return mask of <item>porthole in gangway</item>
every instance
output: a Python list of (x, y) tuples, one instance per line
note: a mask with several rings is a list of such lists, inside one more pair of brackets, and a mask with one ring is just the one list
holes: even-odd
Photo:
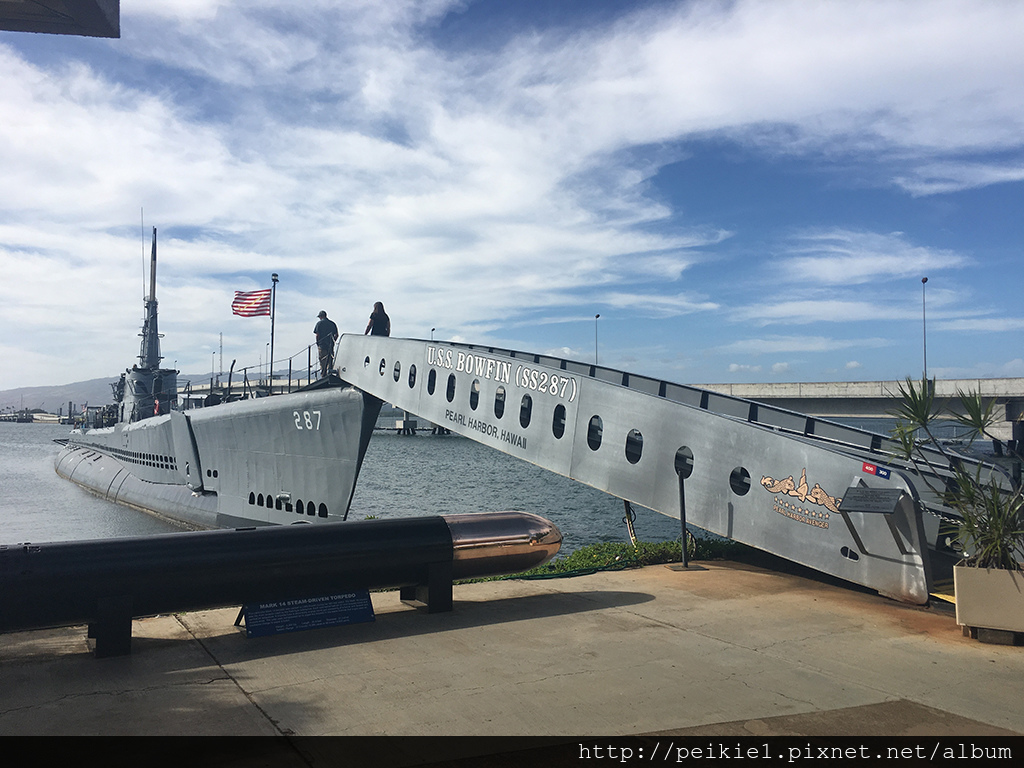
[(641, 432), (637, 429), (633, 429), (627, 434), (625, 446), (625, 456), (628, 462), (632, 464), (636, 464), (640, 461), (643, 450), (643, 437)]
[(750, 474), (744, 467), (737, 467), (732, 472), (730, 476), (730, 486), (732, 490), (736, 495), (741, 496), (746, 495), (750, 489)]
[(427, 389), (429, 395), (433, 395), (435, 391), (436, 385), (436, 369), (431, 369), (428, 374)]
[(448, 402), (452, 402), (454, 400), (456, 389), (456, 378), (454, 374), (450, 374), (448, 378), (446, 394), (446, 398)]
[(506, 392), (504, 386), (499, 386), (495, 392), (494, 409), (494, 414), (496, 418), (501, 419), (504, 413), (505, 407)]
[(410, 389), (414, 388), (416, 380), (416, 374), (417, 370), (415, 364), (411, 364), (409, 368), (408, 380), (408, 384)]
[(601, 446), (603, 438), (603, 422), (600, 416), (594, 415), (590, 420), (588, 428), (587, 439), (587, 443), (592, 451), (597, 451)]
[(520, 413), (520, 424), (524, 429), (528, 427), (531, 422), (532, 416), (532, 398), (529, 394), (525, 394), (522, 399)]
[(397, 382), (400, 380), (401, 372), (401, 365), (400, 361), (396, 361), (394, 365), (393, 377), (395, 382)]
[(683, 479), (689, 478), (693, 471), (694, 463), (694, 456), (692, 450), (686, 446), (682, 446), (677, 450), (674, 461), (674, 468), (677, 474)]
[(564, 435), (566, 419), (566, 410), (563, 404), (559, 404), (555, 407), (552, 422), (552, 433), (556, 439), (561, 439)]
[(478, 407), (481, 387), (479, 379), (475, 379), (472, 383), (471, 388), (469, 402), (471, 409), (475, 411)]

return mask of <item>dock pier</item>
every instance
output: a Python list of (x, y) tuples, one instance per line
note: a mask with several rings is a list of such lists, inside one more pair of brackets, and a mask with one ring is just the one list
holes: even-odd
[[(714, 561), (686, 574), (658, 566), (539, 581), (509, 580), (455, 585), (453, 611), (432, 614), (401, 602), (393, 593), (372, 593), (376, 621), (252, 639), (234, 624), (237, 607), (153, 617), (133, 622), (135, 656), (95, 660), (84, 627), (9, 633), (0, 644), (0, 683), (6, 704), (0, 711), (0, 735), (248, 735), (291, 736), (348, 735), (566, 737), (577, 733), (611, 738), (607, 743), (646, 746), (737, 738), (900, 737), (952, 743), (995, 737), (1020, 746), (1024, 729), (1019, 682), (1024, 680), (1024, 648), (980, 644), (962, 635), (951, 608), (938, 604), (927, 608), (899, 603), (789, 564)], [(348, 765), (413, 765), (424, 762), (422, 753), (358, 759), (351, 752), (342, 760)], [(578, 763), (580, 740), (564, 738), (553, 746), (567, 763)], [(295, 765), (336, 766), (325, 754), (309, 754)]]

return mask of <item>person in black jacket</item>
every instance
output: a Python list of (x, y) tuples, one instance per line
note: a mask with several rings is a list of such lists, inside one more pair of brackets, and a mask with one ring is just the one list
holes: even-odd
[(390, 336), (391, 329), (389, 316), (385, 313), (383, 302), (376, 302), (365, 331), (363, 335), (368, 335)]
[(326, 377), (330, 370), (332, 362), (335, 342), (338, 337), (338, 330), (336, 324), (328, 319), (326, 311), (321, 310), (318, 315), (319, 320), (314, 329), (318, 349), (321, 372), (321, 377)]

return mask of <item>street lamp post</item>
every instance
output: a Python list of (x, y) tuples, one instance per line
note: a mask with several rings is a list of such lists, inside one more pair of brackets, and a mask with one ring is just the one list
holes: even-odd
[(595, 314), (595, 366), (599, 365), (598, 364), (598, 327), (597, 320), (600, 318), (600, 314)]
[(922, 318), (923, 340), (923, 381), (928, 382), (927, 363), (927, 347), (926, 324), (926, 286), (928, 278), (923, 276), (922, 281)]

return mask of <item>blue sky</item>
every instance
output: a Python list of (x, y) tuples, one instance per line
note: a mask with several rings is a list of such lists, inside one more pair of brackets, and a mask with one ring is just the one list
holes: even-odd
[(0, 389), (116, 375), (137, 357), (149, 227), (160, 229), (159, 297), (166, 362), (190, 374), (210, 370), (222, 333), (225, 363), (253, 364), (266, 354), (270, 322), (231, 315), (232, 291), (269, 287), (270, 272), (278, 272), (276, 358), (304, 350), (322, 308), (347, 332), (362, 332), (374, 301), (384, 301), (399, 336), (461, 340), (593, 360), (597, 332), (601, 363), (685, 383), (894, 379), (922, 374), (922, 276), (926, 285), (929, 374), (943, 378), (1024, 376), (1021, 250), (1024, 239), (1024, 3), (967, 1), (806, 3), (802, 0), (599, 2), (338, 1), (122, 0), (120, 40), (0, 32), (0, 267)]

